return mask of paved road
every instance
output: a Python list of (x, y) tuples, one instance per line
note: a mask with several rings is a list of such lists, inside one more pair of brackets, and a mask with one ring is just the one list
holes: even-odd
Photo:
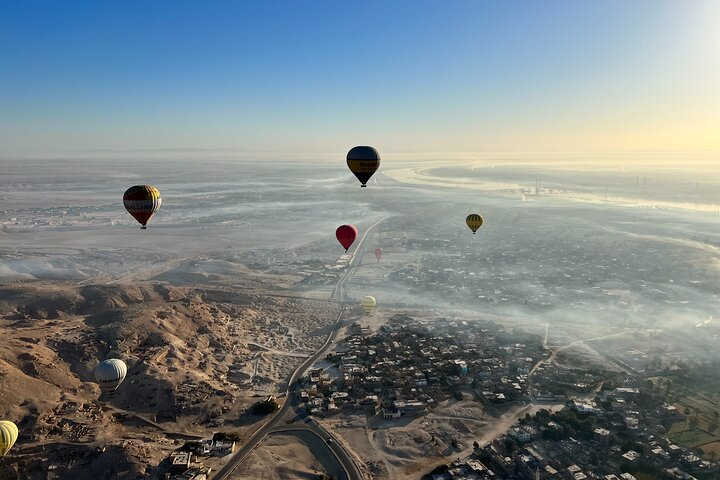
[[(334, 437), (330, 437), (325, 430), (314, 421), (307, 423), (301, 423), (297, 426), (287, 427), (279, 427), (270, 433), (275, 434), (305, 432), (310, 433), (317, 437), (318, 442), (323, 448), (327, 448), (336, 459), (342, 470), (344, 475), (336, 475), (337, 480), (346, 480), (356, 478), (361, 479), (363, 478), (358, 471), (356, 477), (353, 473), (350, 477), (346, 465), (353, 465), (354, 461), (342, 445), (338, 444)], [(334, 439), (328, 443), (328, 438)]]
[[(254, 433), (241, 449), (238, 450), (228, 462), (214, 477), (215, 480), (226, 480), (230, 475), (246, 458), (250, 453), (273, 429), (279, 425), (285, 426), (284, 421), (289, 415), (294, 416), (297, 382), (304, 374), (306, 370), (325, 354), (326, 351), (333, 342), (337, 333), (342, 325), (342, 318), (345, 308), (344, 306), (338, 315), (333, 329), (320, 350), (306, 360), (293, 372), (288, 381), (288, 389), (285, 403), (279, 411), (264, 425)], [(353, 480), (361, 480), (363, 476), (353, 477)], [(341, 461), (345, 467), (347, 470), (347, 465)]]
[[(334, 342), (337, 334), (343, 326), (343, 316), (347, 307), (343, 306), (337, 317), (332, 330), (319, 350), (302, 363), (291, 375), (287, 383), (286, 400), (282, 408), (264, 425), (254, 433), (241, 449), (237, 451), (224, 467), (215, 474), (214, 480), (226, 480), (232, 473), (262, 441), (271, 431), (288, 428), (285, 421), (298, 416), (296, 409), (298, 405), (297, 386), (298, 381), (315, 362), (324, 356), (328, 349)], [(367, 229), (357, 243), (348, 267), (339, 280), (332, 293), (330, 300), (345, 303), (347, 299), (346, 283), (356, 268), (356, 262), (361, 262), (368, 234), (386, 218), (382, 218)], [(349, 480), (363, 480), (363, 476), (351, 455), (340, 443), (335, 441), (328, 445), (344, 469)], [(294, 428), (310, 430), (320, 437), (326, 440), (331, 436), (320, 425), (314, 421), (300, 424)]]

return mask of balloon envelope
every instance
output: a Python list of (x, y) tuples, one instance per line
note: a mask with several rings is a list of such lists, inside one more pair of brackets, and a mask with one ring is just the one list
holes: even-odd
[(374, 309), (376, 305), (376, 300), (374, 297), (370, 296), (364, 296), (361, 300), (361, 304), (362, 308), (367, 312), (365, 313), (371, 313)]
[(0, 457), (5, 456), (15, 443), (18, 437), (19, 432), (17, 427), (14, 423), (9, 421), (4, 420), (0, 422)]
[(348, 153), (346, 159), (348, 167), (361, 183), (361, 187), (366, 187), (367, 182), (378, 169), (380, 165), (380, 156), (375, 148), (368, 146), (355, 146)]
[(483, 225), (484, 221), (482, 216), (478, 214), (471, 214), (466, 217), (466, 222), (468, 226), (473, 232), (473, 234)]
[(383, 252), (382, 248), (379, 248), (379, 247), (375, 249), (375, 255), (377, 259), (378, 263), (379, 262), (382, 256)]
[(125, 378), (127, 373), (127, 366), (122, 360), (116, 359), (107, 359), (100, 363), (95, 369), (95, 378), (103, 393), (109, 393), (115, 391)]
[(339, 242), (347, 251), (354, 242), (358, 235), (358, 231), (356, 227), (352, 225), (342, 225), (336, 229), (336, 237)]
[(155, 187), (150, 185), (135, 185), (126, 190), (123, 196), (123, 202), (126, 209), (144, 228), (156, 211), (160, 208), (162, 201), (159, 190)]

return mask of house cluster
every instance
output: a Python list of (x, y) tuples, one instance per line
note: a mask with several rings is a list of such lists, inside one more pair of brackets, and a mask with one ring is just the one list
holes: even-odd
[(211, 469), (203, 467), (203, 463), (193, 462), (193, 453), (189, 451), (176, 451), (171, 454), (169, 458), (169, 470), (165, 475), (165, 480), (207, 480), (210, 476)]
[[(408, 246), (424, 252), (417, 262), (392, 271), (386, 276), (387, 280), (406, 286), (412, 294), (435, 293), (450, 303), (466, 304), (501, 305), (525, 306), (537, 314), (559, 306), (582, 306), (588, 302), (588, 293), (601, 304), (610, 299), (622, 303), (623, 299), (610, 289), (603, 289), (600, 285), (608, 280), (632, 274), (642, 268), (640, 256), (620, 256), (611, 262), (603, 261), (601, 250), (589, 250), (573, 236), (556, 235), (551, 242), (539, 244), (526, 240), (536, 234), (533, 224), (513, 224), (511, 228), (482, 233), (483, 237), (494, 234), (501, 235), (502, 242), (490, 242), (479, 249), (473, 244), (451, 240), (415, 237), (407, 241)], [(539, 268), (529, 270), (516, 268), (520, 259)], [(546, 280), (552, 271), (552, 283)], [(548, 259), (553, 259), (551, 266)]]
[(611, 376), (608, 372), (594, 372), (577, 369), (569, 369), (553, 364), (543, 363), (536, 368), (534, 381), (535, 395), (540, 401), (546, 398), (550, 401), (555, 401), (559, 398), (556, 396), (569, 391), (577, 393), (588, 393)]
[[(442, 239), (422, 238), (415, 238), (408, 241), (408, 245), (414, 249), (427, 251), (418, 262), (395, 270), (388, 275), (388, 280), (405, 284), (415, 293), (428, 291), (441, 293), (444, 298), (461, 297), (466, 300), (468, 295), (476, 296), (480, 301), (495, 304), (516, 302), (520, 298), (516, 286), (517, 279), (512, 275), (504, 274), (501, 267), (506, 262), (511, 260), (511, 256), (505, 252), (500, 252), (495, 256), (486, 251), (480, 252), (475, 247), (459, 245), (455, 242)], [(547, 293), (536, 293), (524, 291), (523, 296), (533, 300), (545, 300), (544, 305), (550, 305), (550, 299)], [(470, 266), (484, 265), (481, 270)], [(536, 255), (539, 253), (530, 251), (526, 255)], [(487, 281), (488, 275), (492, 276), (492, 282)], [(520, 302), (527, 303), (527, 299)]]
[(448, 398), (462, 387), (472, 388), (489, 402), (504, 402), (527, 397), (526, 381), (530, 368), (539, 356), (540, 346), (516, 341), (515, 337), (494, 324), (440, 319), (426, 323), (401, 314), (395, 316), (375, 333), (356, 324), (351, 335), (342, 340), (341, 349), (326, 356), (338, 369), (312, 369), (302, 382), (300, 396), (310, 414), (322, 416), (350, 410), (363, 411), (369, 415), (382, 414), (386, 419), (423, 415), (438, 402)]
[(720, 465), (702, 459), (697, 451), (679, 446), (664, 436), (667, 426), (682, 418), (675, 409), (664, 405), (649, 406), (640, 400), (641, 392), (636, 386), (629, 385), (601, 392), (594, 402), (569, 401), (562, 411), (554, 413), (544, 410), (532, 417), (526, 417), (503, 436), (483, 447), (478, 446), (470, 456), (449, 465), (445, 471), (436, 471), (427, 476), (435, 480), (476, 479), (499, 479), (632, 480), (636, 478), (660, 478), (675, 479), (720, 478)]
[(197, 460), (201, 457), (205, 457), (212, 456), (223, 457), (234, 452), (236, 448), (236, 442), (228, 439), (203, 439), (196, 442), (195, 441), (186, 443), (183, 449), (172, 452), (167, 459), (168, 468), (164, 478), (167, 480), (205, 480), (209, 478), (211, 469), (204, 466), (202, 462)]

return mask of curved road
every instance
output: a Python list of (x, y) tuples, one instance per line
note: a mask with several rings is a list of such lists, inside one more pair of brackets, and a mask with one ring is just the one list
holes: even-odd
[(328, 457), (319, 463), (323, 464), (329, 459), (333, 462), (329, 465), (324, 465), (326, 471), (334, 478), (338, 480), (347, 480), (347, 474), (342, 463), (339, 459), (337, 452), (333, 450), (333, 444), (326, 443), (326, 436), (324, 431), (303, 427), (290, 426), (284, 428), (280, 427), (272, 431), (269, 435), (294, 435), (301, 438), (304, 436), (311, 438), (306, 438), (306, 441), (311, 441), (313, 445), (308, 445), (309, 448), (320, 449), (324, 451), (323, 456)]
[[(213, 478), (217, 480), (226, 480), (271, 431), (275, 430), (280, 422), (289, 419), (287, 414), (292, 413), (291, 418), (298, 416), (295, 408), (298, 404), (297, 397), (298, 381), (312, 365), (322, 357), (333, 343), (338, 332), (343, 326), (343, 316), (347, 307), (343, 306), (338, 314), (332, 330), (329, 334), (325, 342), (317, 352), (305, 360), (290, 376), (287, 382), (286, 400), (281, 409), (266, 423), (255, 432), (240, 450), (236, 452), (224, 467), (217, 472)], [(369, 227), (364, 233), (355, 248), (347, 269), (340, 278), (332, 292), (330, 300), (345, 303), (347, 299), (346, 284), (356, 267), (355, 262), (357, 258), (362, 259), (364, 247), (369, 233), (387, 217), (384, 217)], [(344, 469), (349, 480), (363, 480), (363, 477), (351, 454), (339, 442), (335, 441), (328, 445)], [(331, 437), (316, 421), (312, 420), (294, 427), (311, 431), (320, 437), (327, 439)], [(283, 425), (285, 431), (289, 428)]]

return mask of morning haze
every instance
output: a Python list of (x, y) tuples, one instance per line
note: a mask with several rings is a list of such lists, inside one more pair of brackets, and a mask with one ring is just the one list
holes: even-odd
[[(40, 3), (13, 5), (0, 18), (0, 52), (8, 69), (0, 84), (0, 479), (309, 479), (599, 479), (716, 478), (720, 473), (720, 391), (717, 312), (720, 305), (720, 130), (718, 7), (714, 2), (556, 2), (537, 5), (515, 2), (404, 3), (359, 5), (221, 4)], [(352, 174), (369, 164), (345, 162), (355, 145), (372, 145), (379, 154), (366, 188)], [(359, 233), (346, 253), (334, 235), (339, 225), (355, 225)], [(131, 196), (135, 184), (145, 193), (157, 189), (163, 200)], [(473, 235), (465, 217), (481, 214), (483, 224)], [(140, 230), (137, 213), (154, 215)]]

